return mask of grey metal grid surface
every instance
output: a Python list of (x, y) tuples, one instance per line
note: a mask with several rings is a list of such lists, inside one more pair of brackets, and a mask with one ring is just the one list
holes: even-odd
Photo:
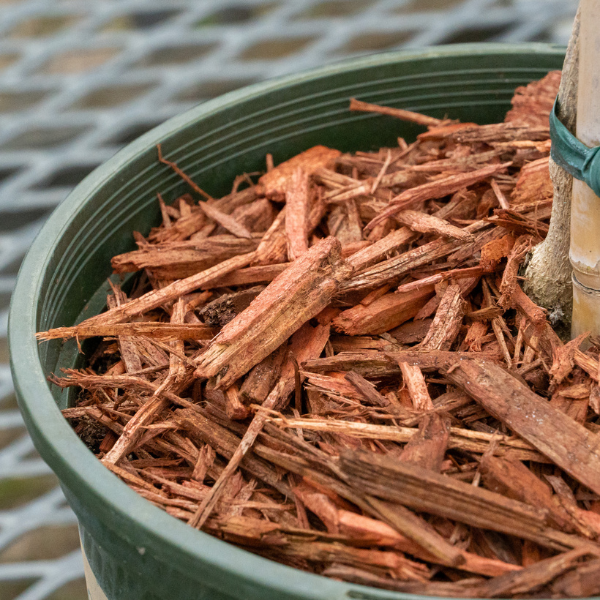
[(6, 330), (9, 298), (21, 260), (49, 212), (88, 173), (144, 131), (202, 101), (252, 82), (367, 53), (445, 43), (484, 41), (546, 41), (566, 44), (577, 0), (73, 0), (0, 0), (0, 600), (83, 600), (86, 596), (75, 520), (53, 476), (33, 448), (16, 407), (8, 365)]

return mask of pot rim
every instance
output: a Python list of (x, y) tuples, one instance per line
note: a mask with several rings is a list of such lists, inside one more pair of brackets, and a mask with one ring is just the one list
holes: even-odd
[(36, 340), (37, 304), (42, 282), (55, 246), (76, 214), (94, 192), (140, 154), (176, 130), (228, 109), (240, 102), (308, 80), (323, 78), (349, 71), (387, 64), (480, 53), (513, 54), (564, 54), (564, 47), (554, 44), (527, 43), (523, 44), (464, 44), (386, 53), (345, 60), (321, 67), (251, 85), (206, 102), (166, 121), (128, 145), (86, 177), (58, 206), (41, 229), (22, 263), (11, 301), (8, 329), (11, 369), (21, 411), (38, 450), (45, 460), (74, 493), (80, 485), (88, 489), (105, 514), (113, 514), (133, 524), (128, 536), (139, 548), (149, 549), (157, 560), (184, 566), (199, 561), (231, 583), (232, 579), (271, 591), (311, 600), (359, 597), (399, 599), (423, 597), (337, 581), (276, 563), (246, 551), (203, 532), (197, 531), (145, 500), (109, 471), (82, 443), (62, 415), (51, 393), (39, 360)]

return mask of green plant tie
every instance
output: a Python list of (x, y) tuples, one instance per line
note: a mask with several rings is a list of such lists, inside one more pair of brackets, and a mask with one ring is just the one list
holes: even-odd
[(577, 139), (558, 118), (559, 103), (557, 97), (550, 115), (551, 156), (555, 163), (571, 174), (575, 178), (585, 182), (597, 196), (600, 196), (600, 145), (590, 148)]

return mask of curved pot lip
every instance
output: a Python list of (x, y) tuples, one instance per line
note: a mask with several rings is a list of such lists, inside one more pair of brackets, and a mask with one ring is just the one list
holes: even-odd
[[(85, 178), (55, 210), (37, 236), (21, 266), (12, 298), (8, 328), (11, 368), (21, 410), (42, 456), (74, 493), (79, 485), (87, 487), (105, 510), (130, 521), (134, 526), (127, 536), (140, 545), (146, 544), (159, 561), (187, 564), (190, 560), (199, 560), (227, 576), (272, 590), (279, 588), (282, 593), (294, 594), (299, 598), (346, 598), (349, 591), (375, 594), (373, 588), (340, 582), (294, 569), (257, 556), (202, 532), (198, 532), (154, 506), (137, 494), (108, 470), (86, 449), (58, 410), (39, 362), (35, 337), (37, 317), (36, 303), (31, 300), (38, 297), (43, 276), (57, 242), (73, 217), (91, 195), (117, 172), (141, 153), (167, 137), (174, 131), (251, 98), (311, 79), (323, 78), (345, 72), (393, 63), (464, 55), (468, 53), (505, 54), (564, 54), (563, 46), (539, 43), (509, 45), (501, 44), (465, 44), (379, 54), (348, 60), (259, 83), (227, 94), (202, 104), (168, 120), (131, 143)], [(406, 594), (376, 590), (379, 598), (407, 598)]]

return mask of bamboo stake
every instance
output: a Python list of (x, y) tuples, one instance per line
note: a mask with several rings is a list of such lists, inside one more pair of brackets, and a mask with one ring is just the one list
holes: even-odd
[[(600, 251), (600, 200), (584, 182), (574, 179), (572, 202), (570, 259), (573, 270), (573, 303), (572, 336), (577, 336), (587, 331), (596, 334), (600, 333)], [(596, 0), (582, 0), (580, 7), (581, 14), (580, 37), (580, 58), (576, 129), (578, 138), (586, 145), (592, 147), (600, 144), (600, 70), (597, 65), (600, 36), (600, 3)]]

